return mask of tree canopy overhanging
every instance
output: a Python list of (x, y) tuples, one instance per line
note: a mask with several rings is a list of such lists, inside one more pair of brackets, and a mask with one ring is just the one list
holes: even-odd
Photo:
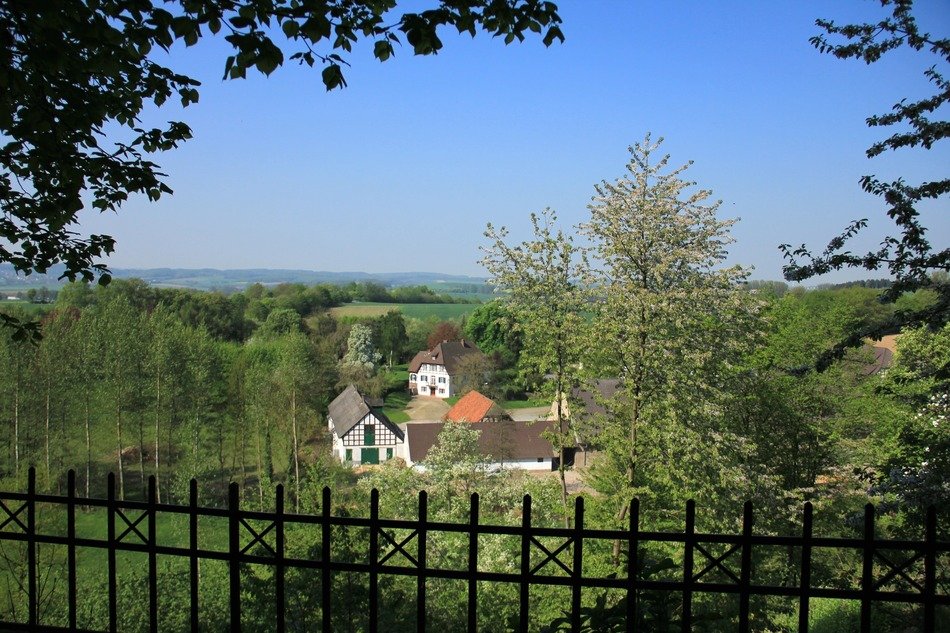
[[(896, 234), (887, 236), (878, 249), (862, 255), (846, 250), (847, 242), (867, 225), (867, 219), (856, 220), (830, 241), (822, 253), (814, 253), (804, 245), (796, 247), (784, 243), (780, 248), (788, 262), (784, 268), (785, 278), (791, 281), (801, 281), (841, 268), (887, 269), (895, 282), (882, 296), (884, 300), (895, 301), (903, 292), (932, 287), (937, 292), (938, 302), (924, 310), (899, 314), (887, 329), (924, 323), (936, 327), (946, 323), (950, 312), (950, 286), (931, 275), (934, 271), (950, 271), (950, 248), (932, 245), (920, 217), (920, 205), (929, 200), (938, 200), (950, 193), (950, 177), (913, 184), (901, 177), (892, 182), (882, 181), (874, 175), (865, 175), (859, 181), (863, 190), (882, 199), (895, 226)], [(913, 0), (880, 0), (883, 6), (890, 7), (891, 15), (876, 23), (837, 25), (833, 21), (820, 19), (815, 22), (823, 32), (809, 40), (820, 53), (831, 54), (840, 59), (859, 59), (870, 65), (891, 51), (908, 48), (923, 54), (930, 54), (935, 63), (924, 70), (923, 74), (933, 87), (933, 94), (917, 100), (900, 99), (887, 114), (869, 116), (868, 127), (897, 129), (890, 136), (873, 144), (866, 152), (869, 159), (888, 151), (919, 147), (928, 150), (950, 134), (950, 121), (940, 120), (940, 111), (950, 100), (950, 81), (942, 71), (950, 61), (950, 39), (936, 37), (921, 31), (913, 14)], [(859, 342), (862, 336), (881, 332), (865, 332), (845, 346)]]
[[(151, 201), (172, 192), (151, 155), (177, 147), (192, 135), (187, 123), (172, 121), (163, 128), (145, 126), (140, 119), (144, 108), (178, 98), (184, 107), (199, 101), (198, 81), (161, 64), (158, 55), (180, 42), (190, 47), (206, 36), (223, 37), (234, 49), (224, 62), (224, 79), (244, 78), (250, 69), (268, 75), (288, 60), (320, 68), (327, 91), (347, 86), (343, 71), (355, 42), (371, 39), (375, 58), (386, 62), (404, 42), (416, 56), (435, 54), (443, 47), (438, 31), (442, 26), (473, 35), (480, 31), (502, 38), (507, 44), (536, 32), (546, 46), (563, 39), (557, 5), (543, 0), (429, 0), (424, 10), (400, 13), (397, 0), (95, 0), (0, 0), (0, 108), (0, 262), (10, 262), (21, 274), (44, 273), (55, 263), (65, 263), (64, 279), (109, 282), (109, 269), (99, 260), (113, 251), (115, 241), (108, 235), (81, 236), (77, 231), (77, 214), (85, 207), (116, 211), (133, 194), (145, 194)], [(112, 133), (124, 127), (127, 135), (118, 141)]]

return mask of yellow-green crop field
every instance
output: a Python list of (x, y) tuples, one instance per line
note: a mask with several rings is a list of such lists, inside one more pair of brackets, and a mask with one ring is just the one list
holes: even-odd
[(405, 317), (425, 319), (431, 317), (442, 319), (454, 319), (471, 313), (477, 308), (479, 304), (406, 304), (384, 303), (371, 303), (355, 302), (341, 306), (332, 308), (330, 313), (339, 318), (351, 317), (364, 318), (372, 318), (381, 316), (392, 310), (400, 310)]

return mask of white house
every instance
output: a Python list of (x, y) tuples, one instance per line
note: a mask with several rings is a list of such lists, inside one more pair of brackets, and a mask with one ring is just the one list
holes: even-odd
[(443, 341), (432, 349), (418, 352), (409, 364), (409, 393), (446, 398), (453, 396), (458, 392), (458, 377), (461, 359), (471, 355), (485, 356), (474, 343), (464, 340), (458, 341)]
[[(485, 461), (485, 469), (504, 468), (514, 468), (537, 471), (551, 471), (554, 467), (553, 459), (555, 452), (552, 444), (541, 435), (547, 429), (553, 427), (552, 422), (521, 422), (508, 419), (491, 418), (479, 422), (465, 423), (479, 431), (478, 448), (480, 454), (491, 457)], [(446, 422), (414, 422), (406, 425), (406, 441), (398, 454), (408, 465), (424, 471), (423, 463), (431, 447), (435, 445), (439, 434)]]
[(330, 403), (328, 411), (328, 424), (332, 437), (332, 448), (334, 456), (344, 463), (350, 465), (376, 464), (399, 455), (401, 446), (405, 443), (405, 434), (398, 426), (390, 421), (378, 408), (373, 407), (378, 404), (363, 397), (353, 385), (349, 386)]

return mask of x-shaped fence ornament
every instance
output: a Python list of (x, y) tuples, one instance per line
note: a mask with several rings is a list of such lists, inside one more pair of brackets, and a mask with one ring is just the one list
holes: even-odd
[(135, 533), (139, 538), (143, 544), (148, 544), (148, 540), (138, 528), (139, 523), (148, 516), (149, 511), (143, 511), (141, 515), (133, 521), (130, 521), (129, 519), (120, 509), (116, 508), (114, 513), (124, 521), (127, 527), (116, 539), (117, 543), (122, 541), (127, 536), (131, 533)]
[(264, 547), (272, 556), (276, 557), (276, 551), (263, 539), (267, 534), (274, 529), (276, 523), (272, 522), (262, 531), (258, 533), (245, 519), (241, 518), (240, 522), (250, 533), (253, 537), (249, 543), (241, 549), (240, 554), (246, 554), (252, 547), (258, 543)]
[(382, 529), (377, 531), (394, 547), (377, 563), (381, 565), (391, 558), (398, 552), (400, 553), (415, 566), (419, 567), (418, 560), (407, 552), (404, 547), (414, 538), (418, 535), (418, 529), (412, 532), (398, 543), (389, 533)]
[(28, 533), (27, 527), (17, 516), (27, 507), (26, 503), (22, 504), (16, 511), (11, 511), (3, 501), (0, 501), (0, 506), (6, 513), (7, 517), (0, 525), (0, 530), (3, 530), (6, 526), (12, 522), (19, 526), (24, 533)]
[(565, 571), (568, 575), (572, 575), (572, 570), (568, 567), (559, 559), (558, 555), (570, 546), (574, 541), (573, 537), (567, 539), (556, 549), (553, 552), (549, 550), (532, 535), (530, 541), (547, 555), (545, 559), (535, 566), (530, 572), (533, 576), (549, 562), (553, 561)]
[(888, 584), (898, 576), (902, 577), (918, 591), (924, 593), (924, 587), (906, 574), (905, 570), (918, 561), (923, 559), (924, 555), (922, 552), (917, 552), (909, 558), (898, 564), (893, 562), (887, 558), (880, 552), (876, 551), (874, 556), (885, 565), (889, 570), (887, 574), (876, 582), (873, 587), (875, 590), (879, 590)]
[(738, 576), (721, 563), (734, 553), (740, 550), (740, 544), (734, 545), (719, 556), (713, 556), (703, 547), (699, 543), (693, 545), (710, 563), (692, 578), (693, 581), (697, 581), (708, 572), (715, 568), (717, 568), (724, 573), (738, 585), (740, 581)]

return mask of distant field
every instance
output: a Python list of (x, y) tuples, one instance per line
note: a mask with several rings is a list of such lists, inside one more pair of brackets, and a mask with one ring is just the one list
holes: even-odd
[(423, 319), (433, 316), (439, 319), (457, 318), (471, 313), (477, 308), (479, 304), (405, 304), (383, 303), (369, 303), (356, 302), (342, 306), (332, 308), (331, 313), (338, 317), (377, 317), (395, 309), (400, 310), (404, 316)]

